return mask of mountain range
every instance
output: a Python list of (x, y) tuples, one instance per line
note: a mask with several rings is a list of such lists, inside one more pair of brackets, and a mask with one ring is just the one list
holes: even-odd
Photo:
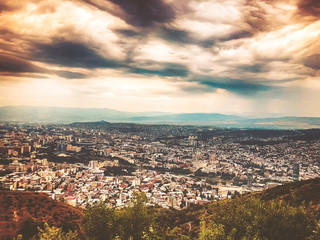
[(123, 122), (145, 124), (174, 124), (211, 126), (215, 127), (230, 128), (246, 128), (269, 129), (299, 129), (320, 128), (320, 117), (302, 117), (290, 116), (266, 118), (243, 117), (243, 116), (221, 114), (217, 113), (180, 113), (176, 114), (159, 112), (142, 112), (136, 113), (120, 111), (104, 108), (74, 108), (52, 107), (11, 106), (6, 106), (4, 107), (0, 107), (0, 121), (11, 121), (35, 123), (61, 123), (84, 122), (106, 121), (113, 122)]

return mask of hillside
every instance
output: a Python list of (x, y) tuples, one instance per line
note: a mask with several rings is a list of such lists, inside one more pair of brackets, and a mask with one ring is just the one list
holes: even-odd
[(261, 196), (261, 200), (262, 199), (267, 201), (275, 199), (282, 199), (289, 202), (299, 205), (303, 202), (307, 204), (311, 204), (313, 206), (320, 206), (320, 178), (316, 178), (318, 179), (313, 179), (301, 181), (300, 182), (292, 183), (287, 184), (273, 188), (267, 190), (257, 194), (257, 196)]
[(42, 221), (48, 222), (51, 225), (74, 229), (78, 229), (81, 222), (82, 210), (71, 206), (67, 204), (53, 200), (43, 193), (30, 192), (12, 191), (0, 190), (0, 239), (11, 239), (21, 230), (31, 232), (35, 230), (37, 225), (41, 224)]
[[(180, 211), (155, 208), (147, 210), (141, 205), (137, 208), (111, 211), (101, 206), (93, 206), (87, 211), (83, 212), (82, 210), (54, 200), (41, 193), (13, 191), (0, 191), (0, 227), (0, 239), (9, 239), (21, 232), (26, 239), (36, 233), (36, 226), (41, 226), (41, 221), (46, 221), (51, 225), (61, 227), (64, 231), (80, 229), (82, 219), (86, 219), (85, 228), (80, 230), (81, 234), (101, 235), (96, 239), (105, 239), (104, 234), (109, 232), (116, 236), (116, 231), (126, 231), (126, 227), (118, 229), (108, 229), (108, 226), (127, 226), (128, 222), (133, 221), (133, 229), (139, 229), (139, 220), (135, 218), (143, 216), (155, 224), (153, 234), (157, 234), (158, 239), (181, 239), (184, 235), (190, 239), (198, 239), (199, 235), (211, 234), (212, 226), (223, 226), (221, 234), (243, 234), (245, 232), (256, 231), (267, 239), (274, 239), (270, 236), (272, 231), (283, 234), (281, 228), (287, 229), (282, 239), (306, 239), (302, 236), (296, 236), (297, 232), (303, 234), (308, 231), (312, 234), (320, 234), (316, 222), (320, 220), (320, 214), (319, 210), (320, 204), (320, 178), (282, 185), (259, 193), (254, 193), (233, 199), (226, 200), (203, 205), (194, 205)], [(246, 230), (246, 226), (251, 226), (250, 231)], [(307, 227), (306, 231), (298, 229)], [(232, 232), (233, 228), (237, 229), (236, 233)], [(90, 219), (94, 219), (94, 223), (90, 223)], [(289, 234), (297, 230), (294, 235)], [(116, 224), (110, 224), (113, 220)], [(111, 225), (104, 226), (107, 223)]]
[(282, 200), (289, 205), (298, 207), (304, 205), (314, 213), (318, 220), (320, 220), (320, 178), (307, 180), (294, 183), (289, 183), (272, 188), (261, 192), (257, 192), (233, 199), (217, 202), (212, 204), (208, 204), (203, 206), (195, 205), (180, 211), (162, 211), (160, 215), (161, 216), (159, 220), (164, 229), (166, 227), (176, 228), (180, 235), (190, 236), (194, 238), (198, 236), (200, 228), (200, 222), (202, 219), (206, 220), (210, 220), (215, 217), (215, 213), (220, 212), (227, 214), (227, 206), (234, 208), (231, 212), (245, 205), (253, 197), (260, 199), (267, 205), (269, 202), (274, 201)]

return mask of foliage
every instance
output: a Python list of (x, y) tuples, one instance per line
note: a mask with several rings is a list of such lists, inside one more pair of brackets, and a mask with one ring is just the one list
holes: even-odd
[(38, 227), (40, 226), (38, 222), (37, 224), (32, 218), (27, 218), (29, 219), (25, 220), (21, 227), (19, 234), (21, 234), (21, 238), (22, 240), (26, 240), (31, 238), (36, 234), (38, 233)]
[(222, 205), (217, 204), (214, 213), (211, 217), (212, 220), (207, 222), (203, 221), (201, 223), (199, 239), (203, 240), (210, 239), (214, 240), (227, 239), (267, 239), (274, 240), (279, 239), (286, 240), (317, 239), (319, 236), (319, 222), (317, 223), (315, 212), (317, 212), (306, 206), (295, 207), (281, 200), (274, 200), (267, 202), (265, 202), (255, 197), (251, 197), (245, 201), (237, 199), (229, 201)]
[[(82, 236), (68, 230), (78, 229), (76, 224), (64, 220), (59, 222), (49, 221), (49, 223), (60, 227), (50, 227), (42, 222), (35, 222), (36, 218), (25, 218), (21, 225), (20, 232), (16, 239), (22, 240), (27, 239), (48, 239), (67, 240), (84, 238), (89, 240), (112, 239), (125, 240), (129, 239), (161, 240), (186, 239), (215, 240), (231, 240), (235, 239), (243, 240), (254, 239), (259, 240), (288, 239), (292, 240), (299, 239), (313, 240), (320, 239), (320, 216), (318, 194), (319, 179), (280, 186), (261, 193), (256, 193), (229, 200), (215, 202), (201, 206), (194, 205), (179, 211), (173, 211), (145, 206), (148, 200), (144, 194), (137, 194), (132, 201), (130, 206), (119, 209), (109, 208), (104, 203), (88, 206), (82, 219), (82, 231), (78, 231)], [(20, 203), (25, 203), (27, 207), (35, 201), (30, 198), (23, 201), (15, 200)], [(65, 215), (66, 211), (55, 211), (55, 215), (60, 218)], [(6, 203), (8, 199), (5, 193), (2, 202)], [(303, 203), (304, 199), (308, 204)], [(4, 220), (9, 217), (5, 216)]]
[(70, 231), (67, 233), (63, 232), (61, 228), (53, 227), (55, 226), (50, 227), (47, 223), (45, 223), (43, 228), (38, 227), (39, 233), (32, 238), (32, 240), (75, 240), (79, 239), (77, 232), (74, 232)]
[(207, 226), (206, 222), (203, 219), (200, 223), (200, 233), (199, 240), (230, 240), (234, 239), (234, 235), (236, 231), (237, 230), (233, 229), (232, 230), (230, 233), (226, 234), (224, 225), (220, 224), (214, 224)]
[(154, 235), (155, 219), (154, 220), (155, 214), (151, 208), (146, 207), (145, 204), (147, 201), (145, 194), (140, 194), (135, 197), (132, 201), (133, 206), (131, 207), (124, 208), (117, 212), (118, 216), (120, 229), (119, 234), (122, 239), (139, 239), (148, 238), (149, 235)]
[(132, 206), (123, 208), (118, 210), (107, 208), (104, 203), (96, 204), (98, 205), (89, 206), (85, 212), (82, 225), (83, 229), (88, 237), (91, 239), (99, 240), (118, 239), (130, 239), (134, 240), (147, 239), (160, 239), (157, 226), (155, 222), (156, 213), (154, 212), (152, 208), (146, 207), (147, 198), (144, 193), (134, 196), (132, 202)]
[(89, 205), (85, 211), (82, 224), (82, 227), (86, 234), (89, 238), (98, 240), (103, 239), (107, 240), (110, 239), (114, 239), (115, 235), (116, 223), (114, 209), (107, 208), (105, 204), (101, 203), (99, 204), (91, 206), (90, 207)]

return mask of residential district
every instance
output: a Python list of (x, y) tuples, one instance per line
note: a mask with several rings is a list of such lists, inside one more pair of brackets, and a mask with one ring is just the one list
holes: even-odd
[(201, 204), (255, 191), (260, 191), (287, 182), (320, 177), (320, 130), (262, 130), (216, 129), (208, 127), (128, 124), (122, 123), (114, 124), (102, 121), (94, 123), (56, 124), (52, 125), (10, 123), (4, 122), (0, 124), (0, 189), (40, 191), (46, 193), (54, 199), (82, 207), (98, 202), (103, 201), (110, 207), (122, 207), (128, 205), (135, 193), (144, 192), (149, 199), (149, 204), (169, 208), (181, 209), (193, 204)]

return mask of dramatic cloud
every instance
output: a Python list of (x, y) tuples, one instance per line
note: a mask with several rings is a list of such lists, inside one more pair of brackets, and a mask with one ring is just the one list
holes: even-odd
[(252, 33), (248, 31), (244, 30), (245, 31), (241, 31), (233, 33), (229, 36), (224, 38), (219, 39), (222, 41), (226, 41), (235, 40), (243, 38), (248, 38), (253, 36), (253, 33)]
[(68, 71), (58, 70), (59, 71), (55, 71), (54, 73), (61, 77), (69, 79), (80, 79), (87, 78), (88, 76), (84, 74), (75, 72)]
[(317, 18), (319, 18), (320, 14), (320, 2), (317, 0), (300, 0), (298, 4), (299, 13), (304, 16), (313, 16)]
[(134, 67), (129, 70), (129, 72), (144, 75), (156, 75), (164, 77), (175, 77), (173, 76), (180, 77), (187, 77), (189, 73), (189, 71), (185, 66), (177, 64), (172, 64), (169, 63), (165, 64), (160, 64), (163, 65), (160, 69), (157, 69), (157, 67), (152, 69), (142, 68), (134, 68)]
[(42, 73), (46, 72), (46, 70), (40, 67), (33, 65), (35, 64), (30, 63), (27, 61), (16, 57), (3, 55), (4, 54), (0, 54), (0, 72), (4, 72), (23, 73)]
[(320, 18), (320, 3), (316, 0), (185, 0), (55, 0), (2, 0), (0, 6), (0, 105), (38, 104), (43, 98), (46, 105), (97, 107), (115, 108), (120, 110), (139, 111), (229, 112), (237, 113), (262, 111), (260, 106), (266, 106), (263, 110), (271, 113), (292, 114), (295, 109), (298, 115), (320, 116), (320, 110), (316, 103), (320, 101)]
[(132, 30), (128, 29), (116, 29), (115, 32), (121, 34), (119, 35), (123, 35), (125, 37), (134, 37), (141, 36), (141, 34)]
[(198, 84), (205, 85), (211, 88), (222, 89), (242, 95), (248, 95), (257, 94), (261, 91), (266, 91), (272, 89), (272, 87), (257, 83), (253, 82), (246, 81), (239, 79), (224, 78), (205, 76), (197, 76), (191, 79), (194, 81), (200, 83)]
[(309, 56), (304, 60), (304, 64), (307, 68), (308, 67), (315, 69), (320, 70), (320, 54), (316, 54), (314, 55)]
[(254, 64), (252, 65), (244, 65), (239, 67), (239, 69), (244, 70), (242, 71), (253, 73), (257, 73), (266, 72), (266, 70), (265, 70), (263, 65), (261, 64)]
[[(129, 24), (134, 26), (141, 27), (147, 27), (152, 26), (158, 23), (167, 23), (172, 21), (175, 17), (175, 13), (173, 8), (162, 0), (129, 0), (131, 1), (123, 0), (112, 0), (107, 1), (86, 0), (83, 1), (91, 5), (92, 5), (101, 10), (106, 11), (122, 19)], [(114, 5), (110, 5), (111, 2)]]
[(117, 61), (106, 59), (101, 56), (93, 50), (87, 46), (81, 43), (65, 41), (61, 40), (57, 40), (49, 44), (34, 44), (35, 51), (31, 54), (34, 60), (40, 60), (48, 63), (55, 64), (62, 66), (76, 67), (85, 68), (116, 68), (123, 67), (123, 65)]
[(158, 35), (166, 40), (171, 42), (175, 42), (184, 44), (195, 43), (197, 42), (190, 34), (189, 32), (183, 30), (171, 28), (164, 27), (158, 30)]

